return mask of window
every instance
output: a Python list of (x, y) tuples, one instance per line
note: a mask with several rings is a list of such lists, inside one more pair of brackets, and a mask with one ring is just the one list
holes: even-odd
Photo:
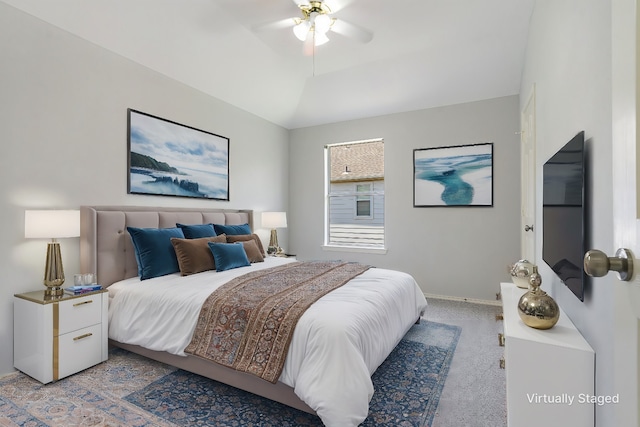
[(371, 203), (372, 199), (371, 192), (371, 184), (356, 184), (356, 218), (371, 218)]
[(384, 146), (382, 140), (371, 140), (327, 145), (325, 149), (326, 173), (325, 198), (326, 218), (325, 248), (380, 251), (384, 249)]

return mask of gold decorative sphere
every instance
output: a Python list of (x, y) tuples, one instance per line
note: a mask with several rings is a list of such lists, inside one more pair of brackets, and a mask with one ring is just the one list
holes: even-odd
[(529, 261), (524, 259), (518, 261), (512, 266), (510, 270), (510, 274), (515, 285), (520, 288), (526, 289), (529, 287), (529, 283), (530, 277), (533, 272), (534, 264)]
[(555, 300), (545, 292), (540, 289), (542, 281), (541, 277), (538, 273), (536, 266), (533, 266), (533, 272), (530, 277), (530, 290), (521, 296), (518, 303), (518, 313), (523, 322), (528, 326), (538, 329), (549, 329), (553, 327), (559, 319), (560, 312), (559, 307)]

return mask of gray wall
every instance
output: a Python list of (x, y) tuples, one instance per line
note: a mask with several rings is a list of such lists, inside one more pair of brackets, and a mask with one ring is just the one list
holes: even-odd
[[(592, 248), (598, 248), (610, 254), (614, 253), (612, 232), (613, 222), (612, 212), (611, 149), (612, 126), (611, 117), (611, 2), (600, 0), (556, 0), (536, 2), (532, 18), (521, 92), (522, 108), (534, 84), (536, 92), (537, 170), (538, 174), (537, 199), (542, 200), (541, 176), (543, 163), (565, 143), (579, 131), (584, 130), (587, 141), (588, 164), (588, 211), (591, 217), (587, 234)], [(537, 260), (543, 280), (543, 288), (551, 293), (596, 352), (596, 395), (612, 395), (616, 393), (612, 372), (614, 364), (613, 346), (614, 326), (613, 285), (614, 275), (592, 280), (592, 285), (587, 290), (584, 303), (580, 302), (560, 281), (541, 258), (543, 220), (540, 202), (536, 213), (537, 235)], [(596, 424), (602, 426), (620, 425), (614, 418), (615, 405), (596, 406)]]
[[(259, 211), (286, 210), (288, 201), (288, 131), (201, 93), (45, 23), (0, 2), (0, 137), (2, 152), (0, 159), (0, 206), (4, 227), (3, 236), (0, 240), (0, 270), (3, 274), (0, 298), (0, 375), (13, 371), (13, 294), (41, 289), (47, 241), (24, 239), (24, 209), (49, 208), (75, 209), (84, 204), (150, 205), (222, 208), (251, 208)], [(126, 195), (127, 108), (132, 108), (230, 138), (230, 202), (133, 195)], [(63, 239), (61, 245), (67, 283), (79, 269), (79, 239)], [(281, 240), (286, 243), (286, 230), (282, 230)]]
[[(507, 265), (518, 259), (520, 250), (519, 217), (520, 204), (519, 115), (519, 96), (502, 98), (294, 130), (290, 132), (290, 184), (289, 211), (290, 251), (305, 259), (344, 259), (370, 263), (376, 266), (407, 271), (413, 275), (425, 293), (475, 299), (494, 300), (500, 281), (508, 281)], [(324, 144), (368, 139), (383, 139), (385, 152), (385, 239), (388, 252), (383, 254), (326, 251), (322, 250), (324, 225)], [(494, 207), (451, 207), (413, 208), (413, 149), (479, 143), (494, 142)]]

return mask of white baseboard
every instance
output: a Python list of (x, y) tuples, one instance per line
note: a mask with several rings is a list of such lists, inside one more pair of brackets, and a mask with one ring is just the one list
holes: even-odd
[(488, 300), (469, 298), (451, 296), (432, 294), (424, 293), (425, 298), (430, 299), (441, 299), (446, 300), (466, 302), (480, 304), (496, 306), (502, 306), (501, 301), (497, 300)]

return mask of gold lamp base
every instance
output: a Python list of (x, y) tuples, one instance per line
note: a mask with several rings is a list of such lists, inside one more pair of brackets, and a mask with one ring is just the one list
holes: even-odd
[(60, 247), (59, 243), (54, 240), (52, 242), (48, 243), (44, 278), (43, 282), (46, 287), (45, 294), (47, 296), (62, 296), (64, 291), (61, 287), (65, 280)]
[(283, 249), (279, 247), (277, 233), (276, 229), (272, 229), (271, 232), (270, 237), (270, 241), (268, 246), (267, 253), (271, 255), (277, 255), (283, 253)]

